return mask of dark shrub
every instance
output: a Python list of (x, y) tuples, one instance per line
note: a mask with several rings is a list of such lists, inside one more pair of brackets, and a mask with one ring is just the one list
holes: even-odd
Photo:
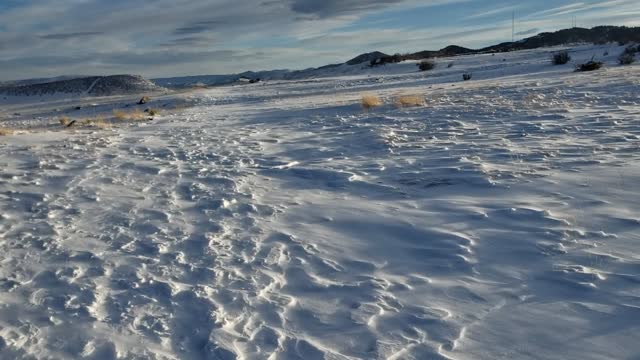
[(447, 66), (447, 68), (452, 68), (454, 66), (454, 62), (450, 62)]
[(396, 55), (389, 56), (385, 56), (378, 59), (374, 59), (370, 61), (370, 67), (375, 67), (388, 64), (391, 63), (398, 63), (403, 61), (406, 60), (404, 55), (398, 54), (394, 54)]
[(567, 51), (563, 51), (553, 55), (552, 62), (555, 65), (563, 65), (568, 63), (571, 59), (570, 55)]
[(417, 65), (420, 71), (426, 71), (433, 70), (435, 67), (436, 66), (434, 62), (429, 60), (424, 60), (417, 64)]
[(634, 54), (626, 53), (624, 53), (619, 56), (618, 61), (620, 65), (629, 65), (634, 63), (635, 62), (635, 58)]
[(580, 64), (576, 69), (577, 72), (581, 72), (594, 71), (600, 69), (605, 64), (602, 62), (592, 60), (588, 62), (583, 64)]
[(470, 73), (464, 73), (463, 75), (463, 79), (464, 81), (468, 81), (472, 79), (472, 74)]
[(630, 46), (626, 48), (625, 49), (623, 53), (623, 54), (627, 54), (634, 55), (640, 51), (640, 47)]

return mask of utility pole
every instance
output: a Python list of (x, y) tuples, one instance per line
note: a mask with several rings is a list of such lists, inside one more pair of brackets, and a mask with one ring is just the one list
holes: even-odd
[(513, 11), (512, 14), (512, 42), (515, 42), (515, 11)]

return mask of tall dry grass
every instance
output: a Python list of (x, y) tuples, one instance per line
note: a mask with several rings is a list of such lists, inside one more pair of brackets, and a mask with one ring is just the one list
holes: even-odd
[(65, 127), (69, 127), (72, 123), (73, 120), (68, 117), (64, 116), (62, 118), (61, 116), (58, 120), (61, 125)]
[(375, 107), (382, 106), (384, 103), (378, 96), (369, 94), (366, 94), (362, 96), (361, 103), (362, 107), (367, 110)]
[(96, 117), (98, 118), (90, 119), (89, 118), (88, 123), (87, 125), (98, 128), (103, 130), (112, 128), (112, 124), (111, 123), (106, 121), (102, 118), (100, 117)]
[(146, 119), (147, 115), (143, 112), (139, 110), (134, 110), (127, 112), (120, 110), (113, 110), (113, 114), (115, 118), (121, 121), (141, 121)]
[(2, 127), (0, 127), (0, 136), (7, 136), (12, 135), (16, 132), (12, 129)]
[(416, 94), (410, 94), (406, 95), (401, 95), (397, 96), (394, 100), (394, 105), (399, 108), (406, 107), (412, 107), (425, 106), (426, 102), (424, 96)]

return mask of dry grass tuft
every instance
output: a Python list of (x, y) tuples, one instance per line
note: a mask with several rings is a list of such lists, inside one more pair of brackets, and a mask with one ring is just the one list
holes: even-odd
[(113, 110), (113, 114), (115, 118), (121, 121), (140, 121), (145, 120), (147, 115), (143, 112), (139, 110), (135, 110), (128, 112), (123, 111), (119, 110)]
[(102, 118), (97, 118), (89, 120), (89, 125), (103, 130), (107, 129), (111, 129), (112, 125), (111, 123), (106, 121)]
[(107, 129), (111, 129), (113, 124), (112, 123), (107, 121), (102, 117), (97, 117), (93, 118), (88, 118), (81, 121), (77, 122), (74, 121), (74, 123), (80, 126), (87, 127), (93, 127), (104, 130)]
[(66, 117), (61, 117), (59, 118), (59, 122), (62, 126), (67, 127), (68, 127), (72, 124), (72, 120), (68, 117), (64, 116)]
[(126, 114), (125, 112), (120, 110), (115, 110), (115, 108), (112, 112), (116, 119), (122, 121), (126, 119)]
[(395, 98), (394, 105), (399, 108), (404, 107), (412, 107), (425, 106), (426, 102), (424, 96), (420, 95), (414, 95), (401, 95)]
[(362, 97), (361, 104), (364, 109), (370, 109), (374, 107), (382, 106), (383, 102), (378, 96), (374, 95), (363, 95)]
[(0, 127), (0, 136), (7, 136), (12, 135), (14, 134), (14, 130), (8, 128), (4, 128)]
[(150, 108), (145, 110), (145, 111), (149, 116), (153, 116), (152, 117), (160, 114), (160, 110), (158, 109), (152, 108)]

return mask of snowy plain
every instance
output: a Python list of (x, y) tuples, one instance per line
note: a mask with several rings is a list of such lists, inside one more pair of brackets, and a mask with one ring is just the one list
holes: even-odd
[[(628, 359), (640, 359), (640, 98), (640, 67), (614, 64), (622, 48), (613, 45), (572, 47), (573, 64), (595, 56), (608, 62), (604, 70), (574, 74), (572, 65), (550, 66), (551, 49), (440, 59), (434, 72), (419, 73), (412, 62), (375, 69), (341, 68), (336, 76), (294, 81), (274, 81), (242, 86), (227, 86), (159, 97), (153, 101), (190, 103), (182, 110), (166, 111), (154, 121), (97, 130), (60, 130), (52, 109), (84, 101), (95, 105), (81, 111), (105, 112), (132, 97), (77, 99), (5, 99), (0, 102), (4, 114), (20, 114), (1, 123), (25, 130), (0, 138), (0, 359)], [(392, 105), (394, 96), (418, 93), (426, 99), (426, 106), (399, 108)], [(385, 98), (387, 105), (363, 111), (359, 102), (364, 93)], [(462, 82), (462, 72), (473, 72), (473, 81)]]

